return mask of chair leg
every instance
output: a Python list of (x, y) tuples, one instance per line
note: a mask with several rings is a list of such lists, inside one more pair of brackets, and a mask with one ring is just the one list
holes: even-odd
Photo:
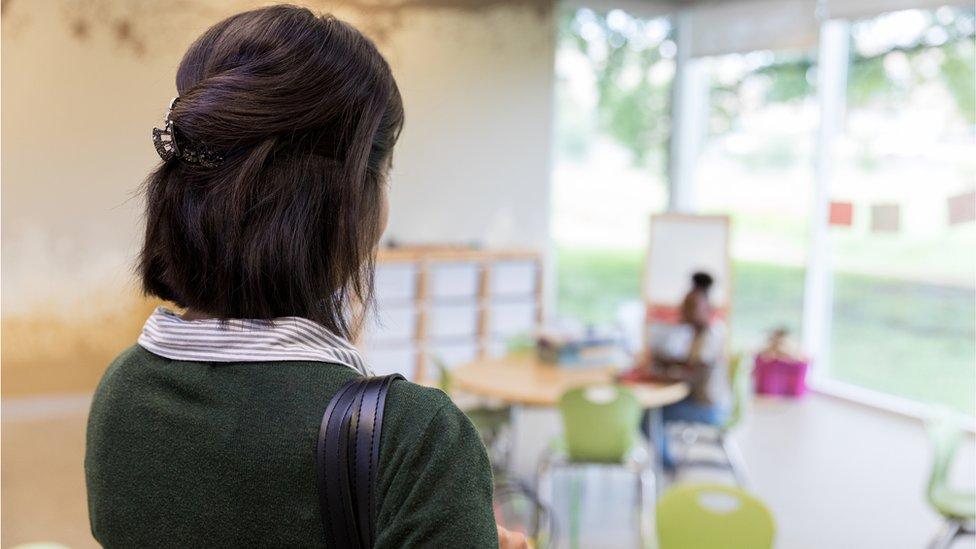
[(571, 549), (579, 549), (580, 545), (579, 543), (581, 528), (580, 522), (581, 520), (581, 509), (583, 497), (582, 483), (578, 475), (574, 474), (571, 478), (570, 483), (570, 499), (569, 522), (569, 544)]
[[(654, 510), (653, 500), (651, 505), (648, 505), (647, 499), (655, 494), (656, 490), (656, 482), (653, 478), (653, 473), (647, 467), (641, 467), (635, 471), (637, 482), (636, 502), (637, 512), (638, 542), (638, 546), (642, 549), (648, 546), (648, 541), (654, 535), (653, 522), (648, 525), (648, 513), (653, 514)], [(650, 491), (647, 486), (649, 479), (652, 485)]]
[(748, 481), (745, 470), (744, 462), (740, 450), (733, 440), (729, 437), (727, 433), (723, 433), (720, 437), (720, 444), (731, 472), (738, 486), (743, 488), (748, 486)]
[(514, 449), (516, 436), (515, 427), (515, 417), (516, 411), (514, 407), (509, 406), (505, 410), (507, 417), (492, 435), (493, 439), (492, 445), (489, 447), (492, 460), (492, 465), (496, 472), (510, 473), (512, 469), (512, 460)]
[(929, 544), (929, 549), (949, 549), (953, 541), (962, 532), (962, 525), (959, 521), (949, 520), (943, 526), (940, 532)]
[(507, 449), (509, 445), (507, 427), (502, 427), (497, 430), (492, 432), (487, 438), (486, 443), (489, 453), (490, 460), (494, 471), (501, 474), (507, 474), (510, 470)]
[[(551, 488), (551, 482), (547, 482), (552, 467), (551, 458), (547, 453), (542, 456), (536, 472), (535, 485), (535, 493), (541, 505), (551, 505), (552, 501), (551, 494), (545, 491), (546, 488)], [(538, 539), (541, 528), (541, 509), (537, 508), (534, 514), (531, 531), (533, 538)]]
[(637, 480), (636, 491), (636, 517), (637, 529), (638, 549), (644, 549), (644, 530), (643, 526), (644, 522), (644, 488), (642, 484), (642, 480), (639, 472), (636, 476)]
[(662, 488), (662, 480), (664, 476), (664, 466), (662, 448), (666, 442), (663, 438), (668, 436), (663, 420), (663, 414), (661, 408), (652, 408), (647, 411), (648, 417), (649, 445), (653, 450), (653, 465), (655, 477), (655, 484), (656, 496), (660, 496)]

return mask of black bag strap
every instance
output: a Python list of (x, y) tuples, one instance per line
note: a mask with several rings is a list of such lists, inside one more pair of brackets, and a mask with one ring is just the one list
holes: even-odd
[(375, 514), (373, 496), (379, 465), (381, 431), (386, 398), (390, 385), (397, 379), (404, 379), (402, 375), (394, 375), (354, 379), (344, 385), (331, 400), (322, 418), (316, 449), (316, 471), (321, 518), (327, 532), (331, 533), (334, 546), (339, 548), (364, 549), (372, 547), (375, 537)]

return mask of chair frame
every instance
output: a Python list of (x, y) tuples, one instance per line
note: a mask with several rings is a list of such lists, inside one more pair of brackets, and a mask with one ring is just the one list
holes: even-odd
[[(753, 369), (744, 365), (744, 357), (740, 352), (730, 356), (730, 381), (735, 398), (737, 410), (733, 412), (735, 418), (717, 426), (690, 422), (674, 422), (673, 427), (679, 434), (686, 448), (701, 439), (717, 448), (723, 453), (723, 459), (719, 461), (702, 459), (692, 460), (685, 458), (678, 460), (679, 467), (709, 467), (729, 470), (738, 486), (742, 488), (748, 488), (748, 478), (744, 459), (738, 446), (731, 436), (732, 429), (739, 424), (747, 406), (745, 401), (752, 396), (752, 389), (747, 385), (738, 385), (748, 383)], [(671, 435), (665, 431), (664, 436)]]
[(956, 538), (963, 535), (976, 535), (976, 519), (970, 514), (959, 516), (939, 505), (937, 494), (942, 490), (954, 490), (948, 487), (948, 473), (955, 459), (962, 436), (961, 431), (951, 423), (950, 414), (946, 409), (938, 409), (927, 421), (928, 431), (933, 444), (933, 462), (926, 489), (926, 497), (931, 507), (945, 519), (941, 530), (931, 541), (928, 546), (931, 549), (948, 549)]
[[(656, 497), (658, 480), (654, 472), (653, 450), (643, 441), (635, 443), (624, 461), (620, 463), (573, 461), (566, 454), (551, 446), (541, 456), (537, 469), (535, 491), (540, 501), (551, 506), (552, 495), (544, 488), (551, 487), (550, 477), (558, 471), (591, 468), (602, 468), (623, 469), (634, 474), (636, 481), (638, 540), (638, 548), (646, 547), (646, 541), (654, 538), (653, 526), (648, 523), (646, 509), (653, 509)], [(533, 527), (533, 536), (537, 533), (539, 525), (537, 520)], [(649, 504), (647, 500), (649, 496), (653, 499)], [(571, 541), (573, 533), (569, 532)]]
[(956, 538), (965, 535), (976, 535), (976, 529), (973, 522), (968, 520), (956, 518), (947, 518), (944, 523), (942, 529), (928, 545), (928, 549), (949, 549)]
[[(702, 424), (678, 422), (672, 428), (679, 433), (679, 437), (685, 446), (689, 446), (701, 440), (718, 448), (723, 456), (723, 460), (691, 459), (683, 458), (677, 461), (679, 467), (695, 467), (725, 469), (729, 471), (733, 477), (737, 486), (744, 488), (749, 487), (749, 480), (744, 459), (738, 446), (732, 437), (729, 429)], [(664, 436), (670, 436), (667, 432)]]

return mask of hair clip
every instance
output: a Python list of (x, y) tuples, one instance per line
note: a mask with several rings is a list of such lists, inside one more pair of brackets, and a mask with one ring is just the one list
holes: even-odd
[(191, 147), (184, 143), (182, 147), (177, 144), (175, 124), (171, 118), (171, 111), (179, 99), (178, 95), (172, 99), (165, 115), (163, 128), (153, 128), (152, 135), (154, 146), (158, 154), (164, 161), (168, 161), (175, 157), (190, 164), (194, 164), (209, 168), (215, 167), (223, 161), (223, 156), (206, 147)]
[(171, 112), (179, 97), (177, 96), (172, 99), (167, 110), (164, 120), (164, 125), (163, 129), (153, 127), (152, 138), (156, 151), (163, 161), (168, 161), (179, 154), (179, 150), (175, 138), (175, 127), (170, 117)]

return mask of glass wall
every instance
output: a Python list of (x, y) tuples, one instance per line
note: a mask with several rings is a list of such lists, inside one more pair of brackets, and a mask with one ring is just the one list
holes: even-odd
[(846, 123), (835, 144), (835, 171), (831, 197), (835, 214), (830, 231), (833, 265), (833, 307), (829, 369), (824, 374), (834, 379), (924, 403), (943, 404), (971, 415), (976, 407), (976, 287), (976, 225), (972, 220), (976, 171), (974, 88), (974, 9), (947, 7), (932, 11), (913, 10), (896, 12), (852, 23)]
[(621, 303), (639, 299), (640, 270), (648, 234), (650, 213), (663, 211), (666, 200), (665, 176), (670, 94), (676, 48), (668, 18), (640, 19), (618, 9), (604, 14), (583, 8), (561, 13), (556, 63), (557, 147), (553, 179), (552, 229), (558, 250), (559, 314), (588, 322), (612, 322)]
[(756, 351), (772, 328), (786, 327), (795, 333), (800, 328), (812, 182), (813, 140), (818, 124), (816, 99), (812, 87), (813, 60), (807, 52), (756, 51), (701, 59), (709, 80), (709, 119), (707, 134), (698, 157), (694, 179), (696, 200), (699, 212), (729, 214), (733, 225), (732, 256), (735, 272), (735, 285), (731, 323), (732, 346), (747, 351)]
[[(819, 266), (831, 269), (828, 349), (819, 349), (818, 376), (926, 404), (941, 404), (972, 415), (976, 409), (976, 188), (976, 62), (973, 7), (946, 7), (938, 9), (898, 11), (851, 23), (845, 116), (829, 152), (834, 167), (830, 187), (829, 259)], [(561, 15), (557, 56), (557, 150), (553, 184), (553, 234), (558, 247), (559, 314), (591, 322), (611, 322), (621, 303), (638, 299), (649, 214), (665, 210), (671, 86), (675, 69), (675, 33), (669, 18), (639, 19), (617, 9), (605, 14), (578, 8)], [(733, 219), (734, 300), (731, 320), (732, 348), (748, 352), (758, 349), (770, 328), (801, 329), (814, 195), (815, 137), (820, 126), (816, 50), (806, 50), (760, 51), (693, 59), (708, 79), (707, 122), (692, 176), (696, 208), (701, 213), (725, 213)]]

